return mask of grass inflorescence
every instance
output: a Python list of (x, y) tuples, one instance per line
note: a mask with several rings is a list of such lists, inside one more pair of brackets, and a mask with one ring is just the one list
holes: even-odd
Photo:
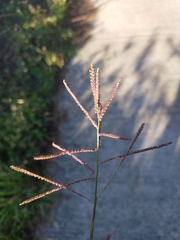
[[(99, 68), (95, 73), (93, 65), (91, 65), (90, 72), (90, 82), (93, 98), (94, 105), (94, 109), (96, 116), (96, 120), (94, 120), (90, 114), (82, 105), (69, 86), (65, 80), (63, 82), (65, 87), (80, 108), (84, 113), (91, 123), (96, 130), (96, 149), (85, 149), (69, 150), (65, 149), (58, 145), (54, 143), (51, 145), (60, 151), (51, 155), (41, 156), (34, 157), (34, 160), (44, 160), (62, 156), (67, 155), (71, 156), (74, 160), (83, 166), (94, 175), (90, 178), (80, 179), (71, 183), (63, 184), (58, 183), (46, 178), (21, 168), (13, 166), (10, 167), (16, 171), (20, 172), (49, 183), (57, 187), (51, 190), (35, 196), (22, 202), (20, 205), (23, 205), (31, 202), (59, 190), (64, 189), (68, 190), (89, 201), (92, 205), (92, 216), (90, 228), (90, 232), (89, 239), (93, 240), (97, 205), (99, 199), (107, 188), (116, 174), (120, 168), (126, 157), (132, 155), (161, 148), (169, 145), (173, 142), (168, 142), (161, 144), (142, 149), (139, 149), (135, 151), (130, 151), (133, 147), (139, 136), (143, 130), (145, 125), (144, 123), (141, 124), (136, 134), (132, 140), (128, 137), (123, 136), (119, 136), (111, 133), (101, 133), (101, 125), (103, 118), (115, 95), (121, 83), (122, 79), (119, 80), (115, 86), (110, 97), (103, 108), (100, 97), (99, 71)], [(107, 137), (116, 139), (120, 140), (131, 141), (131, 143), (126, 153), (110, 158), (99, 163), (99, 153), (101, 146), (101, 137)], [(121, 160), (117, 164), (117, 166), (112, 175), (107, 182), (102, 190), (98, 192), (99, 168), (102, 164), (108, 163), (112, 161), (119, 159)], [(90, 180), (95, 180), (94, 189), (94, 195), (93, 200), (89, 199), (85, 196), (78, 192), (71, 189), (71, 185)], [(78, 157), (77, 158), (76, 153), (82, 153), (84, 152), (95, 152), (96, 156), (95, 161), (95, 170)], [(117, 229), (119, 227), (116, 227), (111, 234), (108, 235), (107, 240), (111, 237)]]

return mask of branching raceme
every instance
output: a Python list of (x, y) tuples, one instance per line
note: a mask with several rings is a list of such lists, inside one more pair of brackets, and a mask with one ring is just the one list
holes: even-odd
[[(101, 137), (107, 137), (121, 140), (125, 140), (130, 141), (131, 139), (127, 137), (115, 135), (110, 133), (101, 133), (101, 123), (103, 118), (121, 83), (122, 79), (119, 80), (114, 88), (110, 97), (104, 107), (102, 105), (100, 99), (99, 68), (95, 73), (93, 65), (91, 65), (90, 72), (90, 81), (93, 97), (95, 114), (97, 115), (97, 122), (93, 119), (89, 113), (82, 105), (78, 99), (68, 85), (65, 80), (63, 82), (67, 90), (80, 108), (84, 113), (91, 123), (96, 130), (97, 136), (96, 149), (87, 149), (69, 150), (65, 149), (55, 143), (51, 144), (60, 152), (44, 156), (39, 156), (34, 158), (34, 160), (45, 160), (65, 155), (69, 155), (76, 161), (83, 166), (94, 175), (92, 176), (94, 177), (82, 179), (63, 185), (26, 170), (15, 166), (9, 166), (14, 170), (28, 175), (50, 183), (56, 186), (56, 188), (26, 200), (19, 204), (22, 205), (26, 204), (59, 190), (64, 189), (71, 191), (79, 196), (84, 198), (93, 204), (91, 225), (90, 230), (90, 240), (93, 240), (96, 214), (97, 202), (110, 183), (117, 172), (126, 158), (128, 156), (144, 152), (161, 148), (169, 145), (173, 142), (168, 142), (158, 145), (134, 151), (131, 150), (142, 131), (145, 124), (143, 123), (140, 127), (132, 141), (126, 153), (110, 158), (99, 163), (99, 153), (101, 145)], [(102, 190), (98, 193), (98, 179), (99, 167), (103, 164), (108, 163), (116, 159), (121, 159), (117, 166), (112, 175)], [(95, 180), (94, 191), (94, 199), (92, 200), (88, 199), (87, 197), (76, 191), (70, 188), (71, 185), (76, 184), (83, 181), (88, 181), (91, 180)], [(74, 154), (78, 153), (82, 153), (85, 152), (95, 152), (96, 154), (95, 170)], [(114, 231), (109, 235), (107, 239), (111, 237), (118, 228), (117, 226)]]

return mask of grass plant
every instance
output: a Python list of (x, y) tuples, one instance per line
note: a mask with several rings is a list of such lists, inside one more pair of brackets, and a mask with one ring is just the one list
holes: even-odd
[[(116, 174), (119, 170), (126, 157), (132, 155), (142, 153), (148, 151), (158, 149), (169, 145), (173, 142), (166, 142), (162, 144), (153, 146), (135, 151), (131, 151), (134, 145), (142, 131), (145, 125), (144, 123), (140, 126), (136, 134), (132, 140), (128, 137), (120, 136), (109, 133), (101, 133), (101, 125), (103, 118), (115, 95), (121, 83), (122, 79), (119, 80), (115, 86), (110, 97), (104, 107), (102, 106), (100, 96), (99, 72), (99, 68), (95, 73), (93, 65), (91, 65), (90, 72), (90, 83), (93, 96), (94, 105), (94, 109), (96, 116), (96, 120), (93, 119), (89, 113), (83, 106), (70, 88), (65, 80), (63, 82), (65, 87), (80, 108), (84, 113), (91, 123), (96, 130), (96, 149), (85, 149), (69, 150), (65, 149), (58, 145), (54, 143), (51, 145), (60, 151), (56, 153), (44, 156), (38, 156), (33, 159), (36, 160), (44, 160), (53, 158), (65, 155), (69, 155), (78, 163), (84, 166), (85, 169), (94, 175), (90, 178), (80, 179), (76, 181), (65, 184), (61, 184), (39, 175), (33, 173), (22, 168), (17, 167), (13, 165), (9, 166), (14, 170), (17, 171), (49, 183), (57, 187), (51, 190), (35, 196), (20, 203), (20, 205), (26, 204), (59, 190), (64, 189), (68, 190), (89, 201), (92, 205), (92, 217), (90, 227), (89, 239), (93, 240), (96, 215), (97, 203), (99, 199), (107, 188)], [(121, 155), (115, 156), (106, 160), (99, 162), (99, 154), (101, 146), (101, 138), (107, 137), (131, 142), (127, 151)], [(98, 191), (99, 169), (103, 163), (104, 164), (108, 163), (116, 159), (119, 159), (117, 166), (112, 175), (105, 185), (101, 191)], [(75, 191), (71, 189), (71, 185), (76, 184), (83, 181), (91, 181), (94, 180), (94, 195), (93, 200), (88, 198), (80, 193)], [(81, 153), (84, 152), (95, 152), (96, 155), (95, 160), (95, 165), (94, 169), (77, 156), (76, 157), (76, 153)], [(106, 240), (110, 239), (114, 233), (118, 228), (117, 226), (107, 237)]]

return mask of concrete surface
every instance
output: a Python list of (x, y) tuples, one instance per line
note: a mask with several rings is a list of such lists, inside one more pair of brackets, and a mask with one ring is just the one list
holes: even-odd
[[(180, 91), (180, 0), (173, 0), (129, 0), (125, 1), (117, 0), (93, 0), (94, 4), (98, 7), (98, 14), (93, 23), (92, 36), (80, 49), (69, 65), (66, 80), (87, 110), (94, 114), (89, 81), (89, 67), (91, 63), (100, 68), (101, 97), (104, 104), (118, 79), (122, 77), (123, 81), (116, 96), (104, 118), (102, 125), (102, 131), (130, 137), (134, 136), (141, 123), (146, 122), (145, 129), (134, 146), (134, 150), (166, 142), (173, 141), (172, 145), (162, 149), (128, 157), (111, 184), (101, 198), (98, 206), (94, 240), (105, 240), (108, 234), (120, 223), (119, 229), (110, 239), (115, 240), (180, 240), (180, 234)], [(87, 201), (67, 191), (63, 191), (64, 197), (60, 199), (53, 220), (47, 227), (42, 238), (44, 240), (88, 240), (92, 209), (92, 205)], [(86, 118), (69, 94), (64, 91), (63, 96), (59, 100), (62, 107), (68, 111), (68, 122), (60, 127), (62, 138), (61, 146), (69, 149), (90, 147), (95, 147), (95, 130)], [(92, 175), (89, 172), (69, 157), (58, 158), (59, 170), (57, 177), (61, 184)], [(129, 146), (129, 142), (102, 138), (101, 160), (124, 153)], [(119, 161), (114, 161), (101, 167), (100, 171), (99, 190), (103, 187)], [(74, 185), (74, 189), (93, 199), (93, 182), (88, 182)], [(95, 169), (95, 161), (93, 153), (77, 155)]]

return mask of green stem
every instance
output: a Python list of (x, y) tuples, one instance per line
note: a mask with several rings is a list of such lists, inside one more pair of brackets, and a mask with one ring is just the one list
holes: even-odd
[(94, 202), (93, 211), (91, 223), (90, 236), (90, 240), (93, 240), (94, 229), (96, 213), (97, 201), (97, 197), (98, 183), (98, 179), (99, 163), (99, 157), (100, 141), (100, 136), (99, 136), (101, 129), (101, 121), (98, 117), (98, 121), (97, 136), (97, 144), (96, 151), (97, 149), (96, 154), (96, 163), (95, 182), (94, 198)]

